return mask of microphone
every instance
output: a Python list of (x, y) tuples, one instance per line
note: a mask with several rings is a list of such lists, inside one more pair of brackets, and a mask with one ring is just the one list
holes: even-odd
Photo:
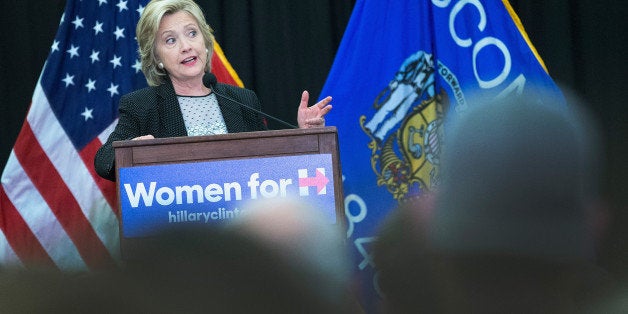
[(206, 72), (203, 77), (203, 85), (211, 89), (216, 95), (233, 102), (247, 109), (262, 115), (265, 117), (269, 118), (284, 125), (294, 129), (298, 129), (298, 127), (273, 116), (263, 112), (257, 109), (243, 103), (225, 95), (223, 95), (217, 92), (214, 87), (217, 82), (217, 78), (214, 74), (210, 72)]

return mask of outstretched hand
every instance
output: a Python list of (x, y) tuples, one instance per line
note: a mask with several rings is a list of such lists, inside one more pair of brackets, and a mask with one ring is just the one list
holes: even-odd
[(330, 104), (332, 97), (328, 96), (312, 106), (308, 107), (309, 98), (309, 94), (307, 91), (303, 91), (300, 103), (298, 110), (297, 120), (299, 128), (304, 128), (325, 127), (325, 120), (324, 116), (333, 108)]
[(147, 135), (140, 136), (138, 137), (132, 138), (132, 140), (139, 140), (154, 139), (155, 137), (153, 135), (149, 134)]

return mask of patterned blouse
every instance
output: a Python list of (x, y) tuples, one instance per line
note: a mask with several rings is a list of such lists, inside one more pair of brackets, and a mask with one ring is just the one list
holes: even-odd
[(203, 96), (183, 96), (177, 95), (187, 132), (189, 136), (211, 135), (218, 134), (228, 134), (226, 125), (214, 93)]

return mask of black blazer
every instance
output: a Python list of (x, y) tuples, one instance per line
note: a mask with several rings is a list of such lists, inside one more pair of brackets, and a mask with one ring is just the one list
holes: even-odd
[[(98, 150), (94, 162), (96, 172), (102, 177), (115, 182), (115, 159), (112, 143), (119, 140), (128, 140), (140, 136), (150, 134), (157, 138), (188, 136), (178, 101), (171, 81), (167, 80), (164, 84), (135, 91), (121, 97), (119, 107), (119, 122), (105, 144)], [(217, 99), (229, 133), (258, 131), (267, 129), (260, 115), (232, 101), (217, 95)], [(259, 110), (261, 110), (261, 105), (255, 93), (250, 90), (229, 85), (218, 83), (214, 85), (214, 91), (218, 94), (226, 96)]]

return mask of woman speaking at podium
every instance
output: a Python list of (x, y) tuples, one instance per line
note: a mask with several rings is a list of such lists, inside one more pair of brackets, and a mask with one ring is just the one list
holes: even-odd
[[(200, 7), (192, 0), (152, 0), (146, 6), (139, 20), (136, 31), (143, 72), (150, 87), (129, 93), (121, 98), (119, 106), (119, 122), (105, 144), (100, 148), (95, 157), (95, 168), (97, 173), (104, 178), (115, 181), (115, 173), (113, 141), (123, 140), (219, 134), (266, 130), (261, 113), (261, 106), (255, 93), (248, 89), (217, 83), (210, 71), (214, 40), (211, 28), (207, 23)], [(297, 120), (300, 128), (321, 127), (325, 125), (324, 117), (331, 109), (331, 97), (327, 97), (314, 105), (308, 107), (309, 95), (304, 90), (298, 109)]]

